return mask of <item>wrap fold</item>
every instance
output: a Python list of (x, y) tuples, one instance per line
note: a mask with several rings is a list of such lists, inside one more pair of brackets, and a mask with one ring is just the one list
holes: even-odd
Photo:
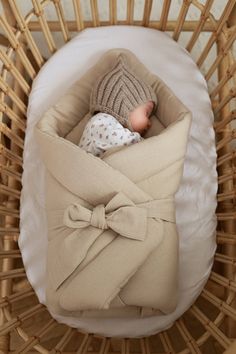
[[(156, 76), (150, 73), (130, 51), (123, 49), (114, 49), (107, 52), (94, 67), (89, 70), (79, 81), (74, 84), (58, 103), (47, 111), (36, 126), (35, 131), (45, 169), (46, 205), (48, 228), (47, 305), (54, 313), (66, 315), (102, 317), (138, 316), (145, 314), (145, 308), (149, 315), (159, 312), (169, 313), (175, 309), (178, 299), (178, 234), (176, 226), (174, 196), (180, 185), (191, 120), (191, 114), (166, 85)], [(88, 107), (90, 90), (97, 77), (111, 67), (118, 55), (124, 55), (134, 71), (151, 85), (157, 95), (159, 104), (156, 116), (151, 117), (154, 123), (142, 142), (109, 151), (101, 158), (96, 157), (79, 148), (75, 143), (73, 131), (84, 125), (85, 120), (90, 118), (86, 114)], [(81, 113), (76, 116), (76, 110)]]

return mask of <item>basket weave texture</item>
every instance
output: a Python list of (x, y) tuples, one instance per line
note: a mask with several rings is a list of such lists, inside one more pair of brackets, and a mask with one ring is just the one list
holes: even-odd
[[(92, 0), (88, 1), (72, 0), (25, 0), (30, 9), (27, 13), (23, 13), (19, 0), (1, 0), (3, 10), (0, 17), (1, 32), (0, 37), (0, 58), (2, 65), (0, 80), (0, 231), (1, 238), (0, 249), (0, 353), (106, 353), (106, 352), (171, 354), (223, 353), (227, 354), (236, 353), (236, 281), (235, 276), (236, 254), (235, 165), (235, 146), (236, 131), (234, 127), (236, 119), (235, 101), (236, 93), (236, 62), (234, 54), (234, 48), (236, 36), (236, 0), (223, 1), (222, 12), (216, 17), (214, 0), (146, 0), (104, 1)], [(56, 322), (49, 314), (46, 307), (39, 303), (26, 275), (18, 246), (21, 182), (27, 103), (33, 80), (46, 61), (59, 47), (55, 40), (55, 33), (59, 32), (61, 36), (60, 46), (86, 27), (106, 26), (107, 25), (138, 25), (171, 32), (173, 39), (181, 43), (181, 38), (187, 38), (186, 48), (191, 54), (208, 83), (210, 97), (215, 118), (214, 128), (216, 133), (217, 167), (218, 172), (217, 241), (218, 245), (211, 274), (204, 289), (195, 303), (170, 329), (152, 336), (137, 339), (127, 338), (107, 338), (89, 333), (82, 332)], [(125, 19), (119, 19), (119, 6), (127, 6)], [(174, 19), (171, 10), (173, 3), (180, 4)], [(51, 20), (49, 8), (55, 11), (55, 19)], [(201, 38), (205, 38), (205, 43), (202, 49), (199, 45)], [(105, 21), (101, 15), (105, 12), (109, 15)], [(140, 18), (135, 18), (138, 6)], [(198, 14), (193, 20), (192, 13)], [(156, 5), (159, 10), (155, 13)]]

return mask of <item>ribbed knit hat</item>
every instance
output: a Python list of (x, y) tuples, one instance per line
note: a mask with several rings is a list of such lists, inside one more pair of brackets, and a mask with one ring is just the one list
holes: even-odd
[(155, 109), (157, 102), (157, 98), (155, 93), (151, 86), (146, 83), (138, 77), (134, 73), (127, 64), (123, 54), (120, 54), (116, 59), (114, 67), (99, 78), (93, 87), (90, 98), (90, 113), (93, 114), (97, 111), (111, 114), (124, 126), (133, 131), (133, 129), (129, 120), (129, 113), (131, 112), (140, 105), (145, 103), (148, 101), (153, 101), (155, 105), (153, 109)]

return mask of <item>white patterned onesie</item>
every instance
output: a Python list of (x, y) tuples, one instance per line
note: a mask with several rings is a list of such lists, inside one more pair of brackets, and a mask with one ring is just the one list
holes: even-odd
[(144, 138), (137, 132), (132, 132), (128, 129), (123, 127), (116, 118), (109, 114), (100, 112), (95, 115), (91, 117), (86, 125), (80, 140), (78, 146), (87, 151), (97, 156), (101, 156), (105, 151), (117, 146), (128, 145), (142, 141)]

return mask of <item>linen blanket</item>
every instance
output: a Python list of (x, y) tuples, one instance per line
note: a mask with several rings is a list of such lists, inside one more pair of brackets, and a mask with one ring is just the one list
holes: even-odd
[[(125, 49), (114, 49), (105, 53), (99, 61), (61, 97), (60, 101), (45, 113), (35, 128), (35, 133), (45, 167), (45, 185), (48, 232), (47, 279), (47, 307), (56, 314), (99, 317), (143, 316), (159, 313), (170, 313), (175, 309), (178, 299), (178, 234), (175, 221), (175, 209), (174, 196), (179, 186), (183, 171), (183, 166), (191, 120), (191, 114), (166, 85), (157, 76), (150, 73), (134, 54)], [(158, 99), (157, 115), (152, 116), (152, 126), (142, 142), (128, 146), (118, 147), (106, 152), (102, 159), (94, 156), (79, 148), (77, 144), (88, 118), (89, 95), (93, 84), (99, 76), (112, 66), (115, 58), (120, 54), (124, 55), (133, 70), (153, 87)]]

